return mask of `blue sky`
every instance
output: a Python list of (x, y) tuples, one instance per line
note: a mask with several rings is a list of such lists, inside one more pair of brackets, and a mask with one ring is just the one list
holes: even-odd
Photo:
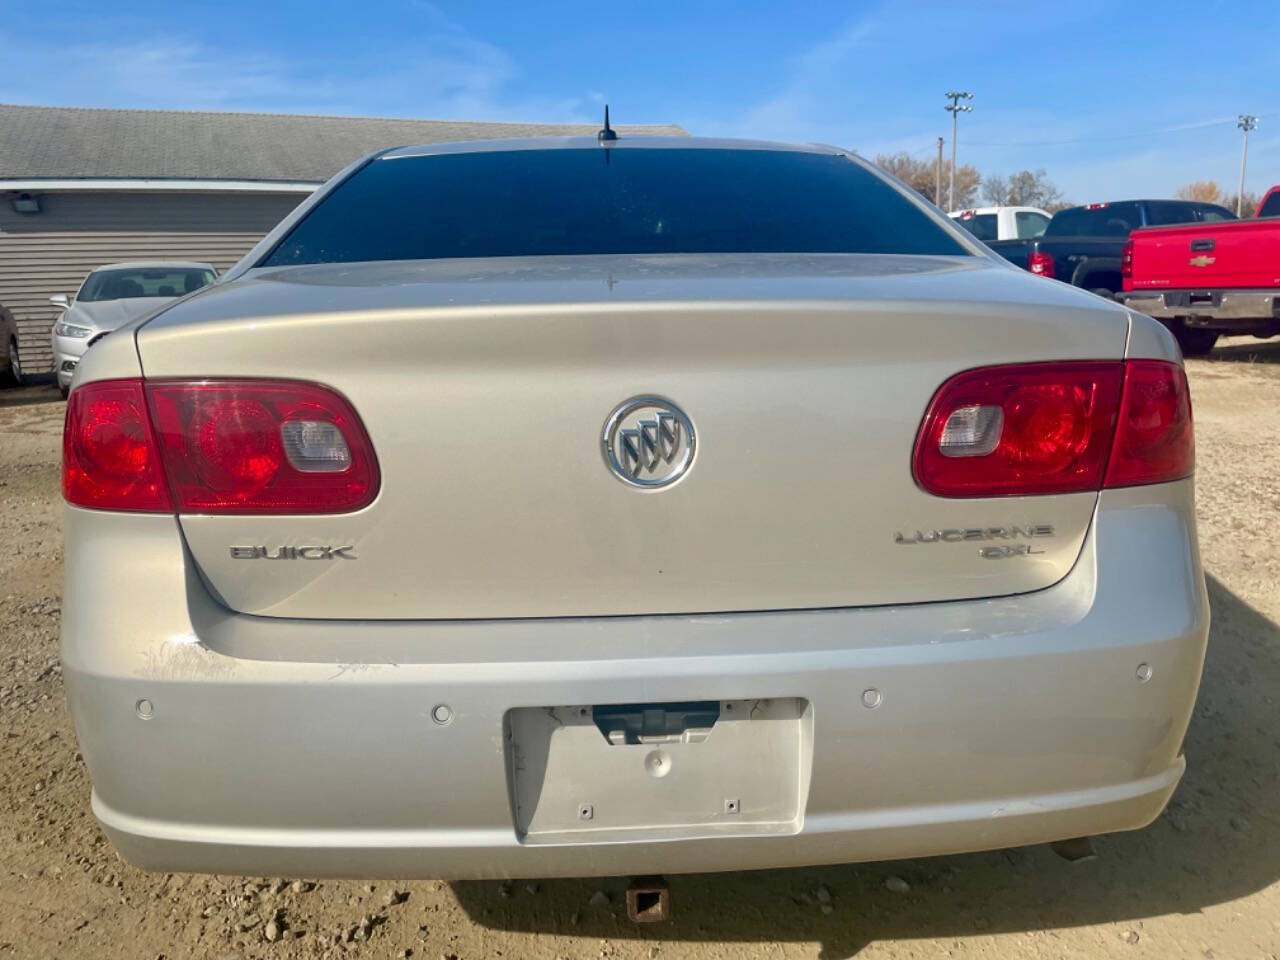
[(960, 159), (989, 174), (1041, 167), (1075, 202), (1170, 193), (1190, 179), (1212, 179), (1234, 193), (1241, 145), (1234, 117), (1243, 111), (1263, 116), (1251, 141), (1248, 189), (1260, 191), (1280, 180), (1280, 5), (1276, 0), (1214, 0), (1021, 2), (671, 3), (460, 3), (401, 0), (180, 3), (0, 0), (0, 101), (38, 104), (552, 121), (596, 120), (607, 98), (617, 121), (681, 123), (693, 133), (838, 143), (868, 155), (900, 150), (931, 158), (936, 136), (950, 134), (941, 94), (952, 88), (973, 90), (975, 112), (961, 119)]

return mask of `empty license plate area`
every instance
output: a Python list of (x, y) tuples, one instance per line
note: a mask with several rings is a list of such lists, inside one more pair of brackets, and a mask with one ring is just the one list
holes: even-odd
[(506, 757), (514, 821), (520, 839), (526, 843), (610, 840), (613, 833), (634, 840), (732, 834), (789, 833), (799, 830), (811, 764), (812, 710), (801, 697), (694, 702), (518, 708), (506, 715)]

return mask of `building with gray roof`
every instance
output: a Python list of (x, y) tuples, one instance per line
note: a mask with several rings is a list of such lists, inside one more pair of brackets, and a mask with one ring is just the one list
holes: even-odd
[[(231, 265), (305, 196), (342, 168), (365, 154), (389, 147), (461, 140), (595, 134), (597, 125), (484, 122), (0, 105), (0, 302), (17, 316), (23, 367), (27, 372), (48, 371), (51, 360), (49, 329), (59, 310), (47, 301), (52, 294), (73, 294), (88, 271), (107, 262), (146, 259), (209, 261), (221, 270)], [(621, 134), (684, 135), (677, 125), (616, 126)]]

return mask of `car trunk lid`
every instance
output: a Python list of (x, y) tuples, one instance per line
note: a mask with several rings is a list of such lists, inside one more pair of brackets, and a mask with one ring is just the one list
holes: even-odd
[[(911, 479), (912, 446), (924, 412), (938, 386), (958, 371), (987, 364), (1122, 357), (1127, 330), (1126, 315), (1076, 291), (973, 257), (691, 255), (324, 266), (259, 271), (177, 306), (139, 330), (138, 343), (147, 378), (287, 377), (323, 383), (346, 396), (362, 419), (375, 449), (383, 483), (374, 503), (355, 513), (332, 516), (184, 515), (179, 519), (192, 557), (210, 588), (232, 610), (275, 617), (383, 619), (527, 617), (689, 613), (907, 603), (1003, 595), (1044, 588), (1064, 576), (1076, 560), (1095, 506), (1095, 493), (955, 500), (927, 495)], [(625, 483), (611, 468), (604, 433), (611, 414), (633, 397), (659, 398), (628, 422), (641, 455), (658, 456), (697, 435), (689, 469), (678, 481), (656, 490)], [(1001, 560), (983, 555), (986, 543), (1025, 543), (1032, 548)]]

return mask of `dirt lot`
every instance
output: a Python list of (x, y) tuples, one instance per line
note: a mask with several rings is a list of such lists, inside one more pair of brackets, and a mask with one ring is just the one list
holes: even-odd
[(1187, 744), (1190, 770), (1167, 813), (1146, 831), (1101, 838), (1097, 861), (1069, 866), (1042, 847), (897, 863), (674, 879), (675, 921), (663, 926), (634, 928), (622, 915), (621, 882), (561, 881), (527, 884), (408, 882), (396, 884), (143, 874), (120, 861), (98, 830), (88, 808), (90, 786), (68, 718), (57, 656), (61, 554), (58, 474), (62, 406), (52, 388), (0, 391), (0, 911), (0, 957), (173, 958), (315, 957), (535, 958), (976, 957), (1277, 958), (1280, 948), (1280, 549), (1272, 532), (1280, 529), (1280, 344), (1236, 339), (1190, 367), (1197, 419), (1201, 532), (1214, 620), (1204, 684)]

